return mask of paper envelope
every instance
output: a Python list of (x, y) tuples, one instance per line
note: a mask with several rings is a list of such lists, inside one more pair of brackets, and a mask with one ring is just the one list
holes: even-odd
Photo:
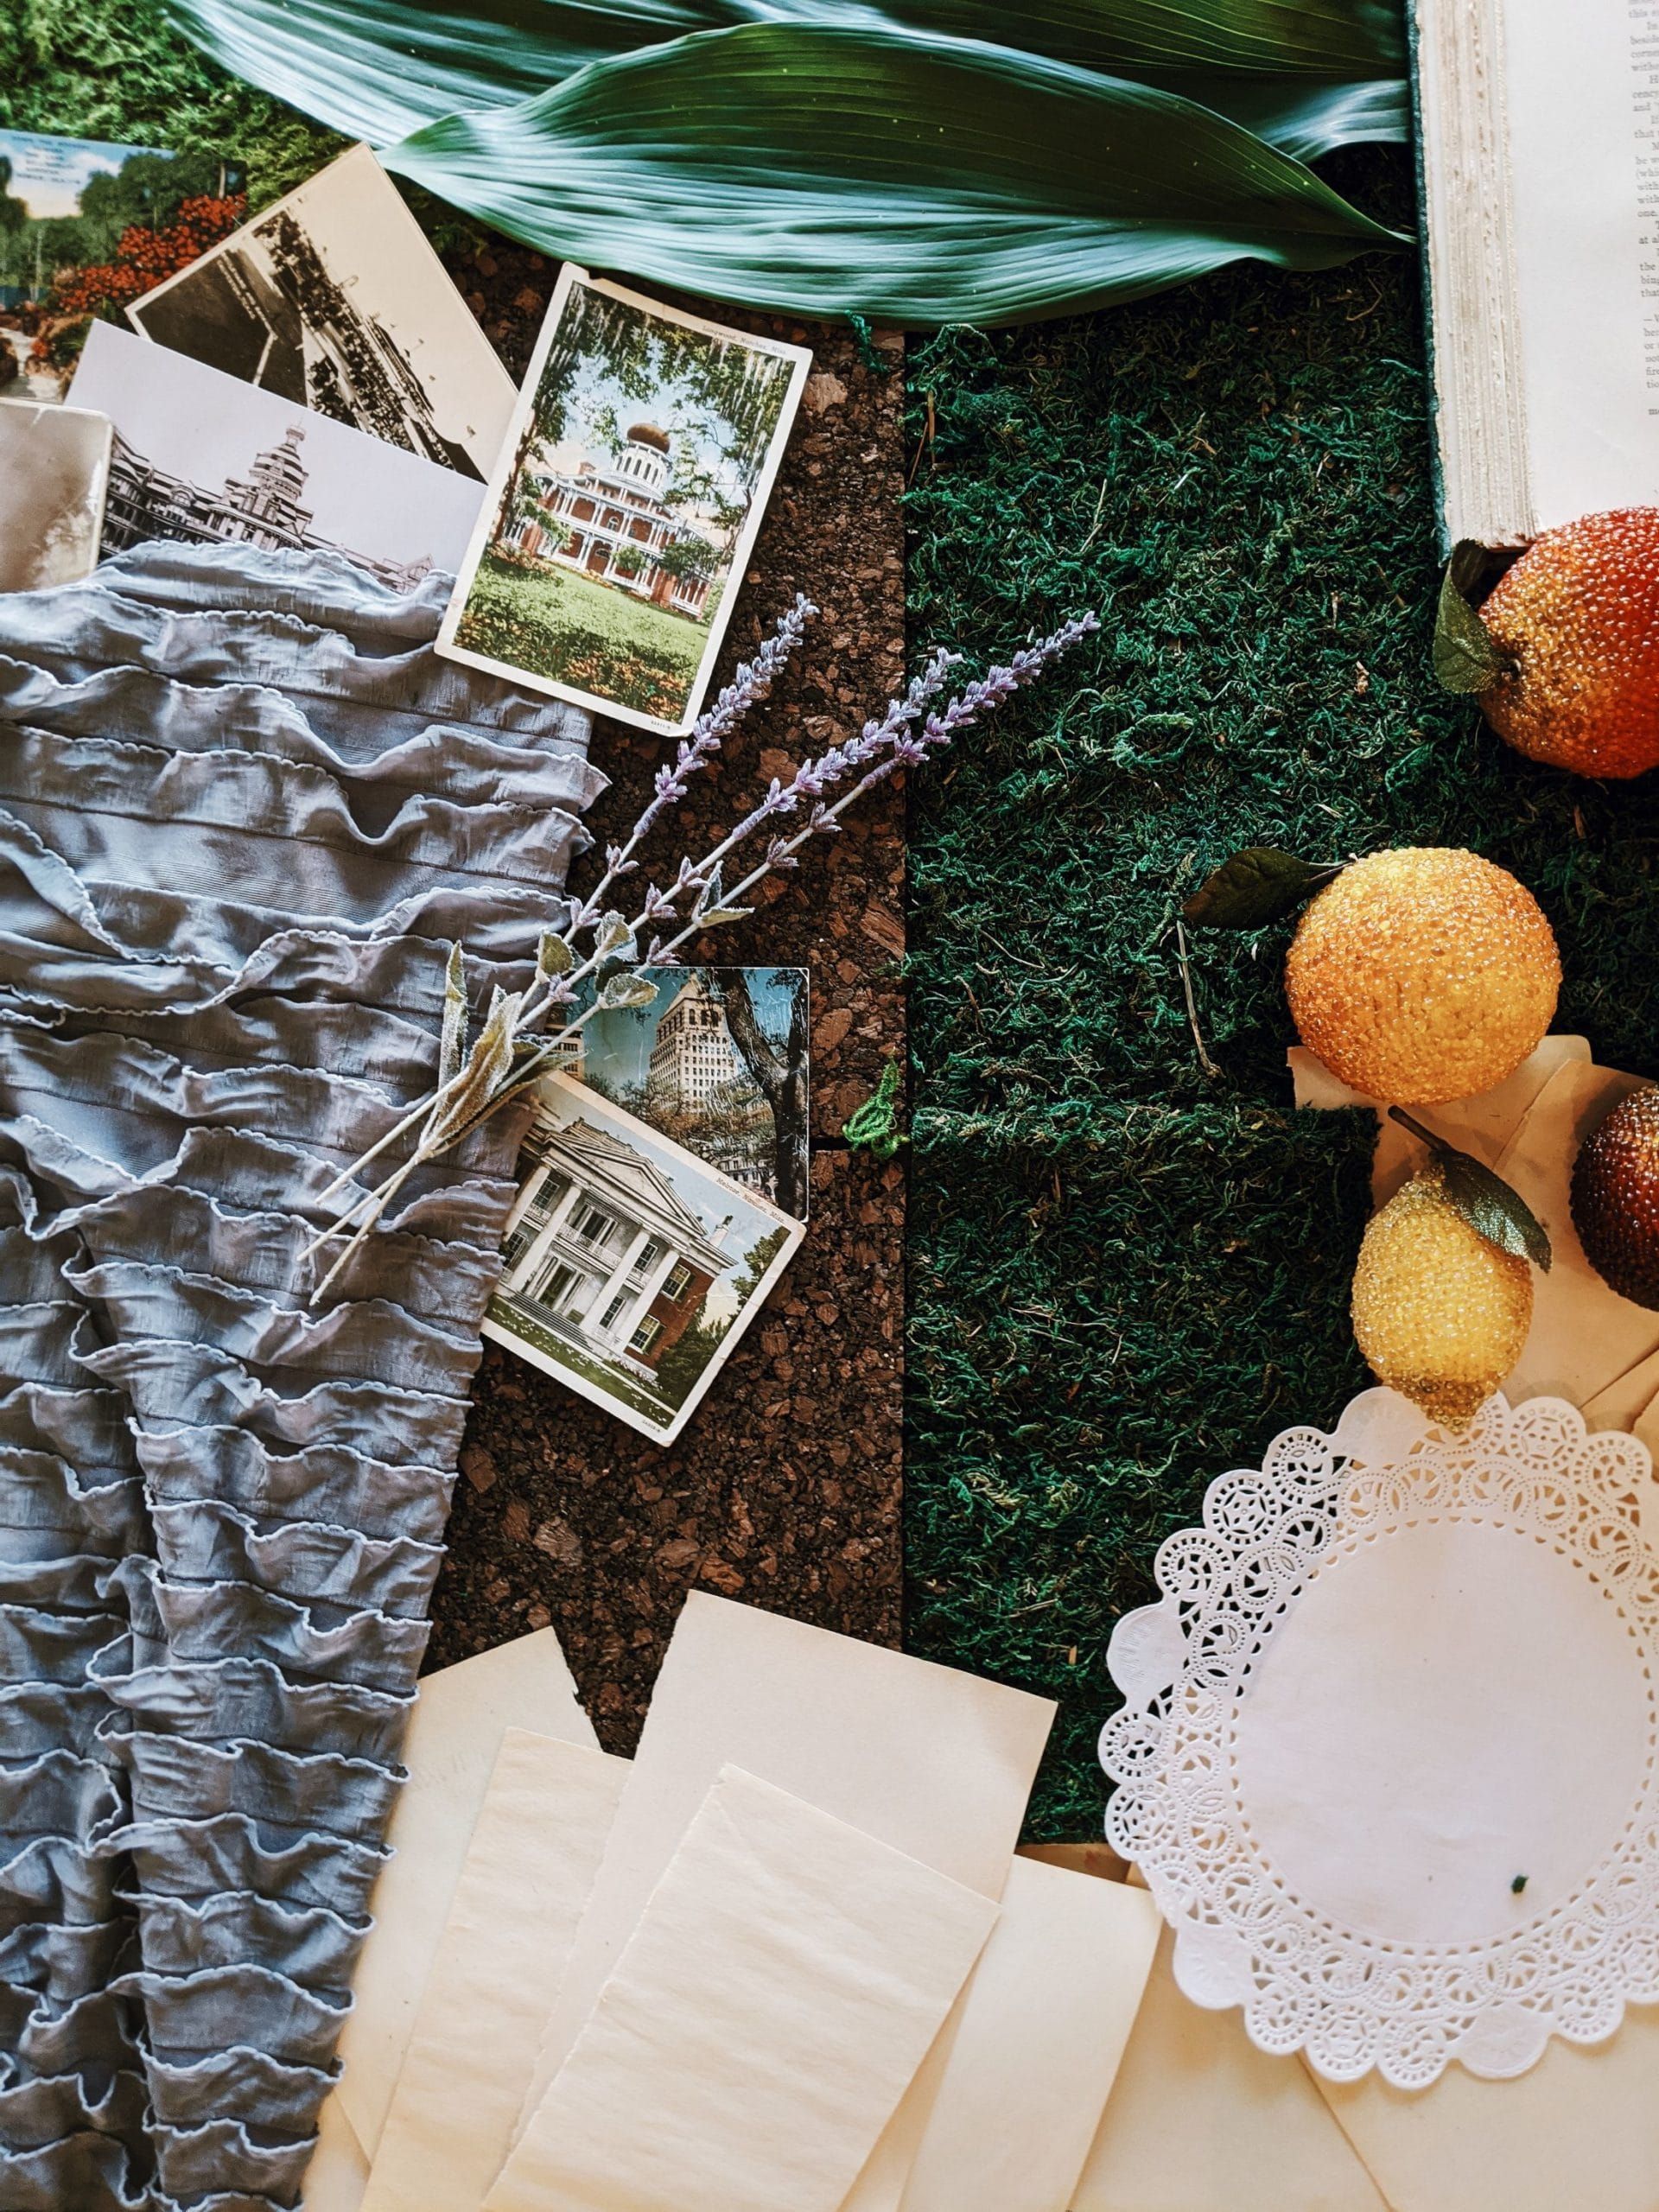
[(1237, 2012), (1202, 2011), (1182, 1994), (1173, 1978), (1173, 1936), (1166, 1930), (1098, 2131), (1072, 2198), (1072, 2212), (1390, 2212), (1389, 2204), (1326, 2110), (1313, 2082), (1295, 2059), (1265, 2055), (1249, 2041)]
[(1659, 2204), (1659, 2011), (1645, 2007), (1628, 2010), (1624, 2024), (1609, 2041), (1589, 2049), (1552, 2041), (1537, 2066), (1514, 2081), (1479, 2081), (1453, 2064), (1429, 2090), (1413, 2094), (1395, 2089), (1373, 2075), (1353, 2085), (1318, 2082), (1318, 2089), (1381, 2187), (1393, 2212), (1653, 2212)]
[(901, 2202), (904, 2212), (1067, 2212), (1142, 1998), (1162, 1923), (1147, 1891), (1020, 1857), (1010, 1870), (999, 1919), (965, 1992), (957, 2031)]

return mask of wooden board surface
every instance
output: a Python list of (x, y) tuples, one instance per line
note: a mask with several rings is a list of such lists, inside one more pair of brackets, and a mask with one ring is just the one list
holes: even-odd
[[(427, 1664), (442, 1666), (549, 1622), (558, 1630), (583, 1696), (608, 1749), (631, 1748), (667, 1637), (687, 1589), (697, 1585), (872, 1640), (896, 1643), (899, 1634), (904, 1183), (903, 1165), (846, 1151), (839, 1128), (904, 1043), (902, 805), (897, 789), (876, 797), (839, 839), (823, 842), (748, 924), (709, 941), (707, 957), (808, 965), (811, 974), (814, 1157), (811, 1229), (798, 1257), (676, 1446), (658, 1448), (493, 1345), (479, 1376)], [(799, 663), (677, 810), (655, 849), (666, 865), (732, 819), (758, 784), (878, 714), (905, 674), (899, 342), (879, 340), (870, 366), (851, 333), (686, 303), (815, 349), (813, 374), (731, 623), (720, 676), (752, 651), (799, 589), (822, 607)], [(522, 370), (555, 272), (539, 256), (499, 245), (449, 265), (514, 374)], [(599, 843), (629, 827), (665, 750), (663, 741), (601, 724), (592, 754), (613, 783), (589, 818)]]

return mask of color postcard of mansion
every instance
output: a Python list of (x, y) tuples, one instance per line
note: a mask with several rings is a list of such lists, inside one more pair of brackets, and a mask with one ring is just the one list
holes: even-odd
[(628, 430), (622, 453), (609, 466), (584, 456), (570, 472), (537, 473), (534, 477), (535, 512), (524, 515), (505, 535), (502, 543), (530, 558), (549, 559), (623, 588), (694, 620), (701, 619), (709, 599), (718, 549), (670, 509), (663, 496), (668, 482), (671, 447), (667, 435), (650, 423), (639, 423)]

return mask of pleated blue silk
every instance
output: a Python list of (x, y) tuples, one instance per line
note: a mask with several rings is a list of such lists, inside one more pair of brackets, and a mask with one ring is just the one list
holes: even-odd
[(398, 596), (338, 558), (154, 543), (107, 563), (88, 583), (0, 599), (0, 2212), (264, 2212), (296, 2202), (381, 1860), (485, 1307), (509, 1202), (518, 1122), (506, 1115), (405, 1185), (394, 1217), (318, 1308), (303, 1252), (327, 1185), (432, 1084), (449, 944), (467, 944), (472, 993), (523, 981), (602, 778), (587, 762), (588, 718), (435, 657), (446, 578)]

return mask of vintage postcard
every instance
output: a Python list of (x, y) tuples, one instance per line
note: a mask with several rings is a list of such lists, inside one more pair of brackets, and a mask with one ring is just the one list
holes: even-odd
[(35, 590), (89, 576), (97, 563), (111, 447), (111, 426), (107, 416), (79, 409), (17, 400), (0, 400), (0, 591)]
[(452, 575), (474, 523), (481, 489), (478, 483), (111, 326), (99, 322), (91, 332), (70, 392), (73, 402), (108, 414), (115, 427), (101, 550), (105, 556), (152, 537), (200, 543), (245, 542), (271, 550), (336, 551), (396, 590), (409, 590), (434, 568)]
[(528, 1171), (507, 1227), (501, 1277), (483, 1332), (645, 1435), (666, 1445), (679, 1433), (798, 1248), (805, 1229), (757, 1194), (601, 1096), (589, 1086), (556, 1074), (541, 1086), (538, 1113), (519, 1157)]
[(481, 480), (494, 466), (518, 398), (515, 387), (392, 181), (367, 146), (358, 145), (127, 309), (128, 319), (144, 337), (435, 463)]
[(438, 642), (439, 652), (637, 726), (671, 735), (689, 729), (699, 709), (811, 359), (809, 350), (762, 340), (678, 312), (566, 265), (556, 291)]
[(0, 129), (0, 397), (54, 404), (62, 400), (91, 314), (109, 313), (190, 258), (232, 226), (244, 207), (240, 167), (208, 156)]
[[(650, 1004), (594, 1014), (570, 1043), (559, 1068), (799, 1220), (809, 1217), (810, 975), (805, 968), (676, 966), (640, 971), (656, 989)], [(591, 983), (579, 995), (579, 1012), (591, 1003)]]

